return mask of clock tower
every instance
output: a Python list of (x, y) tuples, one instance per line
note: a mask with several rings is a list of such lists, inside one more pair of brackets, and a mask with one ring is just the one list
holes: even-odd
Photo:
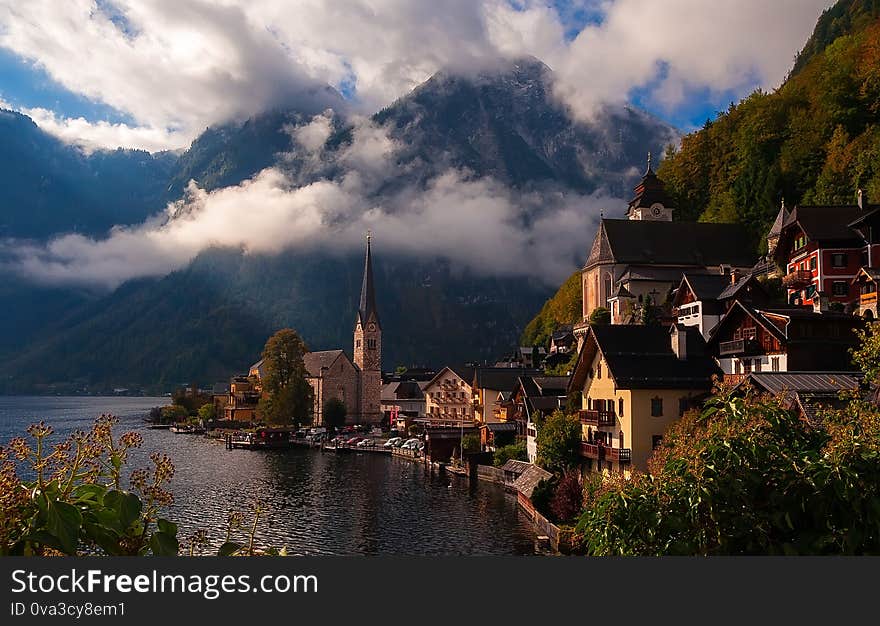
[(371, 234), (368, 232), (362, 287), (354, 331), (354, 363), (359, 371), (360, 392), (359, 399), (361, 421), (365, 423), (378, 423), (381, 419), (380, 403), (381, 387), (381, 346), (382, 332), (376, 305), (371, 255)]
[(652, 160), (651, 155), (649, 151), (648, 156), (647, 170), (638, 186), (634, 188), (635, 196), (630, 202), (627, 213), (627, 217), (632, 220), (672, 221), (672, 208), (671, 203), (665, 191), (665, 187), (661, 179), (657, 177), (652, 168)]

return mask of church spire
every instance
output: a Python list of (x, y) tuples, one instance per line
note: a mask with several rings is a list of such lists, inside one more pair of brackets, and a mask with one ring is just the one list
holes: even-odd
[(362, 322), (366, 323), (370, 316), (374, 315), (374, 321), (378, 323), (379, 319), (376, 304), (371, 256), (371, 231), (368, 231), (366, 239), (367, 240), (365, 262), (362, 287), (359, 305), (359, 315)]

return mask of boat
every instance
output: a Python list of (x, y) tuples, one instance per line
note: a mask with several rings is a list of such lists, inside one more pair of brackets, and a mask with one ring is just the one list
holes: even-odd
[(147, 427), (148, 429), (157, 430), (166, 430), (170, 429), (172, 425), (170, 424), (153, 423), (149, 423)]
[(205, 434), (205, 429), (198, 426), (192, 425), (174, 425), (170, 427), (171, 432), (177, 434)]

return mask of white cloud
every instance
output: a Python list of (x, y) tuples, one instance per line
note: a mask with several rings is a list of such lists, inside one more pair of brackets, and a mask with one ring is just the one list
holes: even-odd
[(0, 0), (0, 45), (35, 63), (66, 88), (124, 112), (135, 120), (137, 128), (63, 121), (46, 126), (71, 142), (80, 131), (87, 143), (110, 145), (120, 140), (141, 141), (141, 145), (181, 147), (208, 125), (251, 114), (279, 103), (305, 102), (318, 113), (334, 99), (318, 86), (327, 83), (342, 89), (354, 85), (358, 104), (365, 113), (391, 102), (441, 68), (470, 69), (493, 62), (501, 55), (533, 54), (558, 71), (558, 93), (577, 115), (589, 117), (597, 102), (626, 100), (634, 87), (650, 87), (653, 102), (672, 108), (694, 90), (708, 89), (712, 94), (743, 93), (755, 86), (778, 86), (821, 12), (832, 0), (663, 0), (586, 0), (576, 3), (603, 17), (600, 23), (587, 25), (572, 42), (565, 39), (566, 24), (552, 3), (538, 0), (252, 0), (107, 0), (99, 5), (91, 0)]
[[(323, 179), (297, 188), (279, 168), (268, 168), (243, 184), (207, 192), (191, 182), (184, 199), (169, 206), (165, 214), (133, 228), (118, 228), (100, 241), (77, 235), (60, 236), (44, 246), (7, 240), (0, 248), (4, 268), (43, 283), (99, 285), (110, 289), (134, 277), (163, 275), (186, 264), (201, 251), (212, 246), (240, 248), (250, 253), (275, 253), (283, 249), (348, 251), (361, 248), (364, 231), (373, 229), (377, 245), (394, 254), (423, 258), (441, 256), (484, 275), (527, 274), (556, 284), (578, 266), (601, 206), (622, 206), (622, 202), (599, 194), (588, 196), (560, 192), (518, 193), (489, 178), (474, 179), (462, 171), (450, 170), (432, 179), (425, 188), (408, 187), (382, 196), (375, 192), (393, 176), (393, 169), (381, 165), (393, 157), (394, 143), (378, 128), (363, 120), (355, 129), (352, 143), (338, 159), (346, 173), (333, 180)], [(324, 123), (317, 117), (309, 125)]]

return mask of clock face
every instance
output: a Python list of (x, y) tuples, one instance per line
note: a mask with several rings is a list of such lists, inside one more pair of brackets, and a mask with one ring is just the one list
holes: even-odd
[(368, 330), (371, 331), (375, 331), (376, 327), (375, 324), (371, 323), (368, 326)]
[(651, 211), (654, 216), (658, 216), (661, 214), (662, 210), (662, 205), (658, 204), (656, 204), (651, 207)]

